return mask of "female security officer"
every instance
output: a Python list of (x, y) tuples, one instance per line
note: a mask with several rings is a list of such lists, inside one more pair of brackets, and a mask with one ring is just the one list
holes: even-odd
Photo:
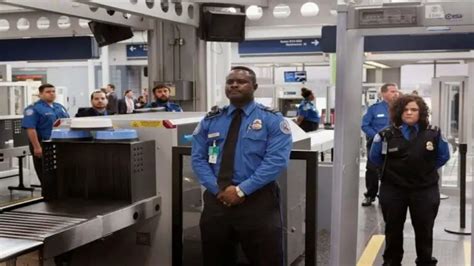
[(297, 124), (306, 132), (313, 131), (317, 130), (319, 126), (320, 118), (318, 111), (315, 106), (313, 102), (315, 98), (311, 90), (302, 87), (301, 91), (301, 95), (304, 99), (300, 104), (298, 110)]
[(436, 265), (437, 261), (432, 255), (432, 240), (434, 221), (437, 215), (440, 202), (438, 183), (439, 176), (437, 170), (449, 160), (448, 144), (441, 136), (440, 130), (436, 127), (429, 125), (428, 107), (421, 97), (414, 95), (405, 95), (396, 100), (390, 110), (392, 125), (378, 133), (375, 138), (370, 153), (370, 160), (382, 168), (382, 183), (380, 189), (380, 201), (385, 222), (386, 248), (383, 256), (385, 265), (401, 265), (403, 254), (403, 230), (407, 211), (409, 207), (413, 228), (414, 226), (417, 257), (416, 265)]

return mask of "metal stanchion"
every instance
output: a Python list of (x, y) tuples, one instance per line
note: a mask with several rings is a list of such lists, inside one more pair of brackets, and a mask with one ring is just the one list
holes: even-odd
[(471, 235), (471, 230), (470, 226), (466, 228), (466, 162), (467, 148), (467, 144), (459, 144), (460, 162), (460, 169), (459, 173), (460, 177), (460, 219), (459, 226), (455, 226), (451, 228), (445, 228), (445, 231), (449, 233), (461, 235)]

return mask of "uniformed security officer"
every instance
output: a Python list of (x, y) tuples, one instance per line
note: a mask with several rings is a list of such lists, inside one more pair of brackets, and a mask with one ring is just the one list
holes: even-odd
[(254, 92), (257, 88), (255, 73), (250, 68), (238, 66), (233, 68), (227, 77), (225, 91), (231, 105), (221, 108), (214, 108), (199, 124), (194, 133), (192, 148), (192, 167), (201, 183), (206, 189), (204, 196), (204, 208), (200, 222), (204, 266), (231, 266), (237, 263), (236, 245), (240, 243), (245, 254), (252, 265), (259, 266), (263, 265), (276, 266), (283, 265), (282, 227), (279, 188), (275, 180), (287, 166), (292, 145), (291, 131), (288, 123), (281, 114), (254, 102)]
[(156, 101), (148, 104), (146, 107), (147, 108), (165, 107), (166, 112), (183, 112), (182, 108), (177, 104), (169, 101), (171, 87), (165, 84), (160, 84), (156, 86), (155, 86), (152, 91)]
[[(396, 84), (388, 83), (381, 86), (381, 93), (383, 100), (372, 105), (368, 109), (362, 120), (362, 124), (361, 128), (366, 135), (366, 141), (367, 153), (369, 153), (374, 136), (381, 130), (388, 126), (390, 121), (389, 116), (389, 104), (397, 98), (398, 94), (398, 89)], [(379, 184), (379, 176), (377, 167), (368, 158), (366, 165), (366, 171), (365, 176), (367, 192), (364, 194), (365, 198), (361, 206), (370, 206), (377, 196)]]
[(315, 97), (311, 90), (305, 88), (301, 88), (301, 94), (304, 99), (303, 99), (298, 108), (298, 112), (297, 123), (305, 132), (308, 132), (317, 130), (319, 126), (320, 118), (318, 111), (313, 101), (314, 101)]
[(443, 139), (438, 128), (429, 125), (428, 107), (421, 97), (414, 95), (405, 95), (396, 100), (391, 108), (391, 117), (393, 124), (376, 135), (370, 153), (370, 158), (374, 164), (382, 168), (382, 181), (380, 189), (380, 202), (386, 226), (385, 227), (386, 245), (384, 255), (384, 265), (401, 265), (403, 254), (403, 229), (408, 207), (414, 229), (417, 255), (416, 265), (436, 265), (437, 261), (432, 255), (432, 240), (434, 221), (437, 215), (440, 202), (438, 182), (439, 178), (437, 170), (449, 160), (449, 150), (447, 142)]
[(61, 104), (54, 102), (56, 98), (55, 87), (50, 84), (44, 84), (39, 87), (39, 100), (25, 109), (24, 113), (24, 117), (22, 121), (22, 128), (27, 129), (27, 132), (30, 143), (30, 150), (33, 156), (34, 167), (40, 182), (42, 182), (42, 157), (43, 153), (41, 141), (50, 139), (53, 126), (60, 118), (68, 118), (69, 116), (65, 108)]
[(106, 94), (102, 91), (98, 90), (93, 92), (92, 93), (90, 97), (91, 99), (91, 103), (92, 107), (90, 108), (86, 108), (82, 110), (78, 111), (78, 113), (74, 116), (76, 117), (80, 117), (101, 116), (107, 116), (108, 112), (106, 108), (107, 106), (107, 102), (108, 102)]

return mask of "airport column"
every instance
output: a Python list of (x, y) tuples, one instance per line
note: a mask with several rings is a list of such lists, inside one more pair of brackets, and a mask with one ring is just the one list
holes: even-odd
[(330, 265), (356, 265), (357, 231), (359, 176), (360, 129), (361, 107), (360, 99), (362, 92), (362, 71), (364, 39), (353, 30), (347, 30), (348, 18), (348, 5), (338, 5), (337, 28), (337, 61), (335, 109), (336, 114), (335, 129), (335, 153), (333, 171), (331, 221), (331, 236)]
[(163, 38), (163, 22), (156, 20), (154, 23), (154, 29), (148, 31), (148, 78), (148, 82), (149, 94), (148, 101), (153, 98), (151, 94), (151, 90), (154, 86), (154, 82), (163, 80), (164, 72), (163, 65), (164, 67), (164, 58), (161, 53), (164, 51)]

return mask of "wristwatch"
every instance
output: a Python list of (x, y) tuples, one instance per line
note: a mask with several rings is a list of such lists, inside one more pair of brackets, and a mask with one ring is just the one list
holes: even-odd
[(241, 198), (245, 197), (245, 195), (243, 191), (237, 186), (236, 187), (236, 191), (238, 196)]

